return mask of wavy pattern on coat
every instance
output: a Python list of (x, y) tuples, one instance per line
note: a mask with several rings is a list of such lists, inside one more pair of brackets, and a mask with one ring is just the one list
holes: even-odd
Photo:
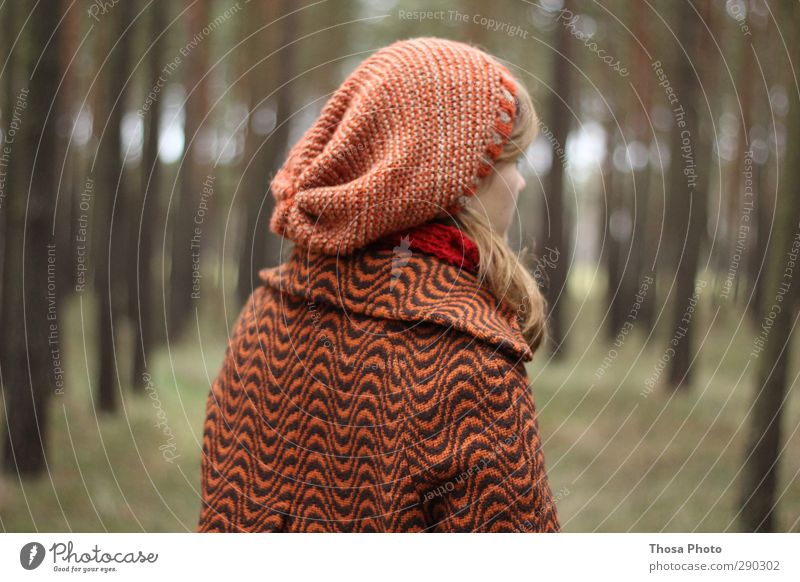
[(391, 250), (370, 247), (347, 257), (305, 255), (298, 247), (283, 266), (261, 271), (262, 285), (256, 288), (234, 324), (222, 368), (211, 386), (207, 403), (202, 456), (202, 507), (197, 529), (203, 532), (273, 531), (312, 532), (510, 531), (559, 532), (560, 526), (545, 467), (536, 410), (523, 363), (533, 357), (509, 308), (498, 304), (473, 275), (431, 256), (418, 253), (393, 272)]

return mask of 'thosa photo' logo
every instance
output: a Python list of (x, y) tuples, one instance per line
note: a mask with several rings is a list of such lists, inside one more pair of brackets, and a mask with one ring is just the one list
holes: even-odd
[(27, 570), (32, 570), (41, 565), (45, 557), (45, 549), (43, 545), (37, 542), (29, 542), (23, 546), (20, 552), (20, 562), (23, 568)]

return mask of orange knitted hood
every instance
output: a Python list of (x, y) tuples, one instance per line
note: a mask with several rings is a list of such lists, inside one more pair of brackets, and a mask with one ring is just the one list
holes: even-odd
[(345, 80), (326, 103), (318, 119), (292, 148), (270, 186), (277, 203), (270, 222), (271, 230), (305, 248), (331, 255), (347, 255), (387, 234), (424, 223), (437, 216), (457, 213), (499, 156), (511, 132), (515, 114), (516, 84), (508, 70), (485, 52), (464, 43), (432, 37), (421, 37), (395, 42), (366, 58)]

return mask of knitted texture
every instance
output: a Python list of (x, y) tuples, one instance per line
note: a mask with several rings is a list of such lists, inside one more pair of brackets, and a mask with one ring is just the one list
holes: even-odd
[(295, 245), (287, 263), (261, 271), (262, 284), (256, 288), (234, 324), (222, 368), (209, 389), (203, 435), (201, 493), (202, 504), (197, 529), (202, 532), (552, 532), (561, 530), (555, 500), (549, 485), (535, 401), (523, 362), (533, 357), (520, 332), (513, 309), (500, 305), (471, 272), (426, 253), (411, 252), (398, 269), (395, 251), (370, 246), (349, 256), (313, 255)]
[(449, 263), (468, 270), (477, 274), (479, 263), (479, 250), (476, 244), (464, 233), (459, 229), (450, 225), (430, 222), (406, 230), (402, 232), (383, 236), (374, 243), (377, 248), (391, 248), (399, 254), (418, 251), (435, 256)]
[(431, 37), (421, 37), (395, 42), (366, 58), (330, 97), (318, 118), (291, 150), (270, 185), (277, 203), (270, 221), (271, 230), (310, 250), (330, 254), (347, 255), (386, 234), (424, 223), (437, 216), (457, 213), (482, 180), (488, 174), (507, 141), (514, 124), (516, 87), (511, 73), (491, 56), (472, 46), (455, 41)]

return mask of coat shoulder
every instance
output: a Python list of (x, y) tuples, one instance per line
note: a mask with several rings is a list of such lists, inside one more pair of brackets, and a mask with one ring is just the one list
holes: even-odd
[(260, 277), (265, 285), (281, 292), (315, 302), (328, 303), (348, 313), (356, 313), (409, 324), (428, 322), (447, 329), (453, 328), (505, 352), (512, 358), (527, 361), (533, 360), (533, 353), (522, 335), (516, 315), (505, 303), (496, 299), (475, 275), (432, 256), (415, 254), (398, 261), (391, 249), (369, 248), (362, 252), (346, 257), (320, 255), (311, 257), (296, 249), (285, 264), (260, 271)]

